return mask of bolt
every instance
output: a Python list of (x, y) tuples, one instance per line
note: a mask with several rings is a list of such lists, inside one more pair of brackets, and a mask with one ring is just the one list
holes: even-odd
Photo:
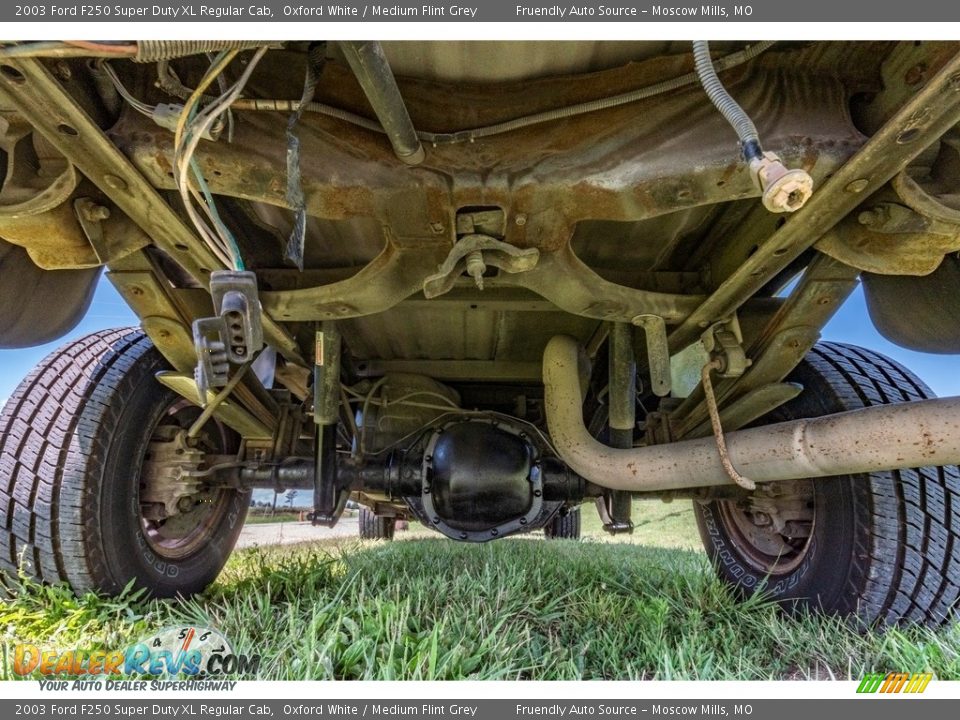
[(444, 224), (439, 222), (435, 222), (430, 224), (431, 231), (435, 234), (441, 234), (444, 232), (445, 228)]
[(138, 297), (144, 295), (144, 291), (141, 287), (136, 285), (131, 285), (129, 289), (130, 294)]
[(765, 526), (770, 525), (772, 521), (770, 517), (767, 513), (763, 512), (754, 512), (753, 515), (753, 521), (755, 525), (761, 526)]
[(55, 64), (54, 71), (59, 80), (68, 81), (72, 78), (72, 70), (65, 62), (60, 61)]
[(177, 504), (177, 508), (182, 512), (188, 512), (192, 509), (193, 505), (191, 498), (187, 496), (183, 496), (178, 500)]
[(861, 212), (858, 216), (858, 222), (863, 225), (868, 226), (872, 226), (880, 224), (884, 219), (885, 213), (879, 208), (872, 208)]
[(125, 190), (127, 187), (127, 182), (118, 176), (109, 174), (104, 176), (103, 181), (109, 187), (116, 190)]
[(921, 133), (921, 128), (916, 126), (907, 128), (904, 130), (897, 136), (896, 141), (899, 144), (907, 144), (915, 140)]
[(478, 289), (483, 291), (483, 276), (487, 269), (481, 250), (475, 250), (466, 255), (466, 271), (474, 280)]
[(918, 84), (924, 81), (928, 68), (926, 64), (922, 62), (913, 66), (905, 73), (904, 80), (908, 85), (913, 86)]
[(463, 532), (462, 531), (459, 535), (460, 539), (462, 540), (466, 540), (468, 536), (467, 533)]
[(523, 226), (527, 223), (527, 218), (526, 214), (522, 213), (518, 213), (515, 217), (514, 223), (518, 226)]
[(845, 188), (845, 191), (856, 194), (863, 192), (869, 185), (869, 179), (865, 178), (861, 178), (850, 182)]

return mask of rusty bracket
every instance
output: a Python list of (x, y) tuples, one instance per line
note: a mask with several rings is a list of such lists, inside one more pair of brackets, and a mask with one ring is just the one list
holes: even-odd
[[(947, 203), (954, 201), (950, 194), (953, 189), (950, 183), (939, 188), (943, 195), (932, 194), (903, 170), (890, 183), (892, 191), (883, 191), (872, 198), (870, 206), (861, 209), (856, 218), (846, 218), (816, 244), (817, 249), (847, 264), (873, 274), (923, 276), (932, 273), (942, 264), (944, 257), (960, 249), (960, 209)], [(946, 143), (942, 142), (941, 155)]]
[[(458, 276), (456, 272), (430, 274), (433, 268), (445, 266), (439, 258), (451, 256), (441, 244), (410, 248), (400, 246), (390, 241), (381, 253), (351, 277), (324, 285), (294, 290), (261, 292), (261, 299), (265, 311), (282, 320), (299, 321), (342, 319), (370, 315), (386, 311), (424, 289), (432, 276), (431, 292), (445, 293), (453, 287)], [(485, 279), (487, 288), (524, 288), (547, 300), (561, 310), (577, 316), (631, 323), (638, 315), (652, 314), (661, 317), (665, 323), (679, 323), (703, 301), (702, 297), (644, 290), (617, 284), (604, 279), (577, 258), (569, 244), (555, 252), (530, 252), (502, 243), (521, 255), (524, 264), (530, 263), (529, 269)], [(477, 249), (465, 245), (462, 257)], [(533, 253), (537, 253), (537, 261), (532, 263)]]
[(915, 180), (904, 171), (893, 178), (891, 185), (898, 196), (911, 210), (928, 219), (938, 228), (951, 228), (955, 231), (960, 222), (960, 209), (947, 205), (937, 197), (929, 193)]
[(287, 291), (262, 292), (260, 296), (264, 310), (283, 320), (298, 321), (333, 320), (376, 314), (388, 310), (421, 290), (424, 278), (437, 263), (440, 256), (436, 247), (418, 248), (404, 248), (389, 242), (382, 252), (350, 278), (319, 286)]
[(667, 325), (681, 322), (703, 302), (703, 296), (674, 294), (633, 288), (607, 281), (579, 259), (568, 243), (558, 251), (542, 254), (536, 267), (525, 273), (489, 279), (488, 285), (496, 287), (523, 287), (541, 296), (562, 310), (575, 315), (613, 322), (632, 323), (637, 316), (652, 314), (661, 317)]
[(713, 369), (717, 370), (719, 376), (725, 378), (737, 378), (743, 375), (746, 370), (751, 364), (743, 347), (743, 338), (737, 318), (733, 317), (713, 324), (702, 334), (701, 341), (705, 349), (714, 362)]
[[(536, 248), (520, 248), (482, 234), (472, 234), (459, 239), (450, 251), (447, 257), (439, 267), (438, 272), (426, 278), (423, 282), (423, 294), (429, 299), (442, 295), (449, 291), (465, 270), (469, 270), (471, 257), (478, 257), (473, 253), (480, 253), (482, 257), (481, 264), (495, 267), (512, 274), (525, 272), (534, 269), (540, 258), (540, 251)], [(480, 279), (479, 286), (482, 290), (482, 270), (479, 275), (471, 274)]]

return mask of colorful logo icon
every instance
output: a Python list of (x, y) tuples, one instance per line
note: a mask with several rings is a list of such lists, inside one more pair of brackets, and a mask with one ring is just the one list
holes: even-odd
[(890, 694), (898, 693), (915, 694), (923, 693), (933, 676), (933, 673), (915, 673), (892, 672), (888, 673), (872, 673), (865, 675), (857, 689), (857, 693), (871, 694), (875, 693)]
[(163, 678), (177, 677), (224, 676), (257, 673), (261, 656), (237, 654), (226, 638), (218, 630), (208, 627), (187, 625), (168, 627), (120, 651), (102, 651), (45, 649), (33, 644), (19, 644), (14, 647), (13, 671), (16, 675), (25, 676), (37, 673), (44, 677), (57, 676), (117, 676)]

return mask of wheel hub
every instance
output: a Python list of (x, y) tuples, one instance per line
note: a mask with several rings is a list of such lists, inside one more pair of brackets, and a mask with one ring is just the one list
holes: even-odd
[(163, 426), (158, 428), (149, 447), (142, 467), (140, 496), (141, 510), (145, 518), (153, 520), (163, 520), (181, 513), (190, 511), (194, 505), (189, 498), (197, 494), (202, 484), (198, 474), (205, 453), (188, 445), (185, 430), (171, 426)]
[(194, 406), (183, 403), (171, 408), (154, 430), (141, 464), (139, 483), (139, 508), (145, 537), (152, 550), (165, 558), (174, 559), (185, 557), (203, 548), (224, 515), (229, 491), (212, 485), (205, 467), (210, 458), (225, 450), (225, 436), (217, 430), (215, 421), (204, 427), (195, 439), (188, 438), (188, 428), (199, 412)]
[(730, 534), (731, 539), (747, 562), (757, 571), (776, 575), (789, 573), (801, 564), (809, 548), (816, 520), (814, 486), (810, 479), (763, 484), (747, 498), (720, 502), (720, 515)]

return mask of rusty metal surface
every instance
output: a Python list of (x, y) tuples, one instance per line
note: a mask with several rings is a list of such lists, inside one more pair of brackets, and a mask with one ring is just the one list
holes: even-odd
[(945, 256), (960, 250), (960, 211), (956, 194), (957, 174), (960, 169), (960, 132), (955, 130), (941, 138), (935, 157), (912, 171), (923, 178), (923, 184), (905, 170), (894, 177), (889, 186), (877, 194), (861, 207), (857, 214), (846, 218), (816, 245), (819, 250), (845, 263), (870, 273), (886, 275), (929, 275), (941, 265)]
[(27, 123), (11, 122), (0, 116), (0, 150), (6, 157), (4, 176), (0, 178), (0, 237), (25, 249), (35, 264), (42, 269), (74, 269), (97, 267), (100, 263), (67, 203), (82, 179), (71, 164), (39, 137), (31, 133)]
[[(425, 165), (414, 170), (397, 163), (383, 137), (320, 116), (302, 118), (303, 183), (309, 212), (306, 266), (313, 269), (353, 267), (353, 279), (311, 288), (304, 279), (272, 284), (263, 295), (265, 308), (281, 322), (371, 316), (351, 325), (383, 326), (371, 317), (418, 293), (416, 273), (433, 272), (453, 245), (453, 210), (462, 207), (502, 207), (507, 217), (505, 240), (518, 247), (541, 249), (543, 271), (484, 279), (490, 294), (505, 288), (530, 288), (566, 312), (606, 320), (631, 320), (638, 314), (660, 314), (670, 323), (681, 322), (699, 301), (696, 282), (662, 298), (643, 294), (661, 289), (634, 283), (643, 273), (687, 270), (678, 260), (704, 239), (722, 203), (757, 195), (722, 122), (705, 106), (699, 90), (691, 88), (657, 99), (607, 111), (600, 116), (576, 118), (458, 147), (428, 148)], [(844, 87), (838, 78), (786, 73), (773, 52), (761, 65), (732, 73), (732, 86), (747, 107), (758, 114), (771, 147), (821, 178), (834, 171), (863, 141), (845, 112)], [(635, 87), (687, 69), (687, 57), (655, 57), (654, 46), (635, 46), (641, 62), (592, 74), (591, 85), (553, 76), (507, 86), (402, 77), (398, 81), (415, 123), (422, 128), (454, 129)], [(285, 206), (283, 115), (242, 112), (234, 144), (203, 143), (197, 156), (214, 192), (247, 202), (267, 233), (266, 240), (249, 249), (268, 268), (277, 266), (276, 252), (289, 230), (291, 215)], [(170, 188), (170, 137), (141, 117), (127, 113), (112, 132), (118, 144), (157, 187)], [(362, 112), (363, 96), (335, 62), (326, 64), (321, 100)], [(394, 352), (420, 358), (424, 341), (412, 339), (425, 322), (412, 307), (390, 325)], [(490, 325), (470, 330), (481, 338), (502, 331)], [(805, 108), (802, 114), (774, 112), (783, 103)], [(459, 343), (452, 329), (445, 336), (448, 344)], [(836, 59), (822, 62), (836, 70)], [(417, 270), (412, 255), (421, 255)]]
[[(674, 329), (672, 347), (749, 298), (823, 228), (872, 196), (890, 175), (839, 181), (857, 170), (843, 164), (858, 151), (883, 167), (900, 152), (903, 163), (937, 132), (936, 70), (948, 63), (957, 44), (865, 43), (780, 43), (751, 63), (724, 73), (724, 83), (756, 120), (766, 144), (789, 164), (811, 172), (821, 195), (846, 198), (835, 207), (792, 218), (783, 228), (763, 210), (730, 130), (695, 86), (639, 102), (458, 145), (427, 146), (424, 164), (413, 169), (396, 160), (384, 135), (315, 114), (300, 120), (302, 180), (308, 216), (304, 274), (283, 266), (283, 247), (294, 219), (286, 198), (286, 114), (238, 110), (234, 141), (201, 142), (196, 157), (251, 268), (258, 272), (274, 343), (299, 362), (317, 321), (338, 319), (352, 363), (367, 363), (364, 372), (399, 366), (447, 377), (495, 379), (539, 377), (532, 367), (552, 333), (567, 332), (586, 342), (601, 323), (654, 314)], [(83, 196), (110, 206), (104, 230), (130, 216), (139, 231), (105, 234), (93, 262), (106, 260), (117, 273), (150, 272), (163, 297), (130, 299), (151, 335), (180, 368), (191, 358), (183, 332), (199, 309), (187, 290), (204, 287), (215, 263), (163, 194), (172, 188), (172, 135), (128, 108), (105, 134), (79, 99), (72, 99), (40, 63), (15, 61), (27, 82), (3, 75), (0, 108), (12, 106), (99, 188)], [(450, 132), (632, 90), (689, 71), (692, 63), (686, 43), (384, 43), (409, 115), (417, 129)], [(534, 268), (483, 278), (483, 294), (453, 268), (445, 295), (427, 301), (421, 288), (456, 245), (458, 212), (501, 212), (505, 244), (540, 255)], [(809, 315), (771, 334), (746, 333), (756, 364), (733, 393), (725, 380), (716, 389), (722, 406), (781, 380), (781, 373), (830, 315), (804, 305), (790, 316)], [(247, 87), (247, 98), (298, 98), (302, 87), (303, 52), (292, 49), (269, 52)], [(317, 100), (371, 118), (374, 114), (352, 72), (334, 56), (325, 64)], [(148, 102), (170, 101), (154, 86), (155, 68), (117, 62), (118, 71), (136, 95)], [(927, 83), (906, 111), (917, 135), (908, 139), (884, 129), (868, 142), (863, 133)], [(141, 248), (147, 238), (174, 261), (131, 268), (121, 253)], [(178, 73), (189, 85), (205, 67), (202, 59), (176, 60)], [(915, 242), (928, 264), (951, 245), (932, 245), (926, 234)], [(704, 426), (703, 406), (679, 424), (687, 431)], [(741, 48), (736, 43), (714, 47), (721, 52)], [(864, 252), (875, 260), (884, 254), (871, 247)], [(776, 308), (755, 320), (762, 328)]]
[[(323, 158), (323, 162), (304, 162), (303, 179), (309, 215), (330, 220), (375, 216), (400, 243), (452, 238), (450, 209), (473, 206), (497, 206), (506, 209), (509, 220), (505, 239), (515, 245), (557, 249), (571, 238), (578, 222), (589, 220), (634, 222), (681, 210), (757, 194), (722, 121), (706, 108), (698, 88), (687, 88), (667, 96), (604, 111), (601, 124), (596, 113), (459, 146), (429, 148), (424, 166), (412, 169), (397, 163), (383, 137), (321, 116), (304, 117), (300, 129), (303, 158)], [(863, 142), (844, 110), (844, 87), (836, 81), (755, 69), (731, 84), (749, 110), (775, 120), (761, 125), (772, 149), (823, 178)], [(196, 154), (214, 192), (285, 207), (285, 117), (277, 113), (243, 113), (234, 144), (204, 143)], [(497, 119), (504, 109), (570, 101), (553, 80), (542, 80), (522, 88), (474, 87), (419, 81), (403, 90), (411, 114), (426, 123), (442, 118), (447, 123)], [(141, 116), (127, 114), (113, 132), (117, 142), (156, 186), (172, 189), (170, 137)], [(613, 71), (614, 78), (597, 78), (597, 87), (621, 87), (652, 72)], [(477, 111), (468, 115), (445, 101), (454, 95)], [(803, 113), (787, 114), (772, 112), (773, 103), (805, 108)], [(336, 93), (337, 76), (327, 92)]]
[(864, 146), (819, 189), (805, 207), (796, 213), (735, 271), (723, 283), (670, 337), (671, 347), (678, 350), (690, 343), (705, 326), (715, 319), (726, 317), (860, 204), (862, 197), (878, 190), (915, 158), (960, 120), (960, 54), (957, 54), (920, 90), (903, 105)]
[[(415, 43), (394, 41), (382, 43), (391, 66), (398, 75), (435, 80), (478, 82), (505, 82), (599, 71), (656, 57), (689, 52), (689, 43), (678, 41), (651, 42), (647, 43), (604, 41), (556, 41), (547, 43), (534, 41), (491, 41)], [(728, 50), (734, 43), (716, 43), (717, 50)]]

